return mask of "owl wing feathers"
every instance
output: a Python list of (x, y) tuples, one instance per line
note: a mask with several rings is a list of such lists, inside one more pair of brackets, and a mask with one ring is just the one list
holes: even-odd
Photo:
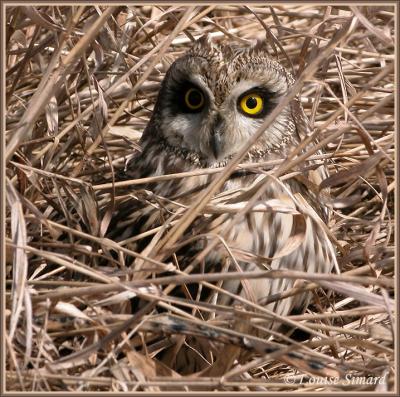
[[(204, 213), (195, 221), (187, 234), (183, 236), (182, 241), (197, 235), (221, 235), (244, 271), (264, 269), (278, 269), (299, 270), (311, 272), (330, 272), (336, 262), (335, 255), (318, 214), (311, 204), (316, 200), (313, 190), (306, 189), (304, 184), (305, 176), (299, 181), (293, 178), (283, 182), (269, 175), (254, 175), (228, 180), (220, 195), (216, 196), (205, 208)], [(198, 193), (187, 187), (186, 178), (174, 182), (164, 181), (152, 186), (146, 186), (123, 205), (119, 209), (119, 221), (114, 226), (114, 233), (123, 239), (157, 228), (166, 223), (172, 214), (192, 202)], [(251, 297), (257, 301), (261, 301), (269, 296), (291, 288), (294, 284), (293, 280), (285, 279), (273, 280), (269, 279), (248, 281), (252, 290)], [(206, 259), (206, 269), (219, 269), (222, 262), (229, 256), (224, 245), (220, 244)], [(279, 306), (276, 302), (269, 306), (283, 316), (295, 306), (301, 307), (308, 300), (306, 295), (304, 299), (288, 298)], [(265, 189), (264, 193), (242, 217), (240, 221), (232, 225), (232, 218), (246, 207), (250, 198), (260, 189)], [(243, 282), (231, 281), (223, 287), (240, 295), (246, 292), (243, 288)], [(207, 184), (203, 176), (191, 177), (190, 187)], [(205, 247), (203, 241), (191, 247), (189, 251), (193, 259), (196, 253)], [(133, 249), (143, 249), (150, 241), (149, 236), (141, 246), (136, 240)], [(221, 303), (230, 304), (230, 297), (219, 296)], [(165, 198), (178, 194), (183, 191), (175, 202)], [(190, 263), (191, 258), (184, 254), (184, 263)], [(131, 168), (138, 169), (133, 161)], [(148, 188), (152, 188), (153, 192), (149, 193)], [(238, 270), (232, 267), (231, 271)]]
[[(229, 207), (227, 212), (207, 220), (202, 218), (195, 227), (194, 234), (218, 234), (222, 236), (244, 271), (267, 269), (276, 269), (299, 270), (307, 272), (330, 272), (337, 261), (335, 255), (318, 215), (301, 193), (297, 192), (293, 194), (285, 184), (270, 176), (261, 175), (254, 181), (253, 185), (259, 188), (269, 184), (262, 197), (242, 217), (236, 224), (232, 224), (232, 209), (241, 210), (247, 205), (248, 201), (239, 202), (239, 197), (235, 195), (235, 202), (234, 207)], [(261, 301), (266, 297), (288, 289), (293, 286), (293, 280), (286, 279), (272, 280), (250, 280), (249, 284), (253, 290), (251, 295), (256, 298), (256, 302)], [(286, 315), (295, 306), (301, 307), (307, 297), (303, 299), (292, 300), (288, 298), (280, 305), (274, 302), (273, 310), (281, 315)], [(217, 262), (228, 255), (224, 246), (220, 245), (218, 251), (218, 256), (215, 250), (209, 257), (210, 263)], [(238, 281), (230, 281), (225, 288), (238, 294), (244, 293), (242, 282)], [(227, 305), (231, 304), (230, 298), (221, 296), (220, 302)], [(220, 209), (228, 207), (219, 203)]]

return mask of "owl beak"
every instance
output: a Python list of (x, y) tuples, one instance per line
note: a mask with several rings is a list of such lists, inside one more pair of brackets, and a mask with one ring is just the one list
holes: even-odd
[(214, 130), (211, 134), (210, 144), (212, 152), (216, 160), (217, 159), (221, 153), (222, 146), (221, 143), (221, 136), (219, 132), (214, 132)]
[(211, 130), (210, 139), (210, 146), (215, 159), (217, 159), (220, 157), (222, 150), (222, 139), (221, 132), (223, 123), (223, 119), (220, 114), (221, 113), (216, 113), (214, 120), (213, 126)]

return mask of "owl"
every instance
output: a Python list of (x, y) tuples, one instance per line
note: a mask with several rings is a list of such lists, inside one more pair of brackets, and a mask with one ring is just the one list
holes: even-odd
[[(319, 199), (316, 187), (328, 175), (324, 166), (310, 163), (293, 171), (293, 175), (281, 180), (271, 174), (278, 161), (284, 160), (308, 132), (307, 120), (298, 98), (294, 98), (278, 115), (247, 153), (243, 161), (244, 166), (232, 173), (224, 185), (182, 238), (182, 247), (175, 252), (175, 264), (183, 271), (209, 243), (212, 236), (219, 236), (221, 241), (207, 254), (194, 273), (248, 272), (264, 270), (293, 270), (314, 273), (330, 273), (336, 264), (335, 250), (327, 235), (325, 225), (329, 214)], [(193, 43), (192, 48), (170, 66), (161, 85), (153, 113), (140, 141), (141, 151), (133, 155), (122, 174), (124, 179), (135, 179), (224, 167), (256, 132), (270, 113), (294, 83), (294, 78), (281, 64), (269, 56), (263, 42), (243, 48), (214, 42), (207, 35)], [(132, 241), (128, 246), (133, 250), (151, 253), (152, 239), (169, 221), (173, 222), (215, 178), (215, 172), (198, 173), (180, 179), (165, 179), (137, 186), (125, 203), (120, 204), (109, 235), (121, 241)], [(218, 284), (218, 291), (185, 290), (185, 297), (224, 306), (235, 305), (235, 297), (241, 297), (282, 317), (294, 310), (304, 310), (310, 297), (307, 292), (271, 302), (267, 299), (293, 288), (297, 281), (291, 278), (258, 278), (245, 280), (228, 280)], [(230, 223), (236, 211), (247, 205), (253, 194), (260, 189), (264, 190), (253, 205), (238, 221)], [(196, 361), (187, 355), (181, 367), (189, 368)], [(277, 330), (281, 322), (271, 320), (266, 328)], [(204, 368), (208, 359), (204, 363), (185, 372), (193, 372)], [(174, 361), (179, 356), (177, 347), (174, 351)]]

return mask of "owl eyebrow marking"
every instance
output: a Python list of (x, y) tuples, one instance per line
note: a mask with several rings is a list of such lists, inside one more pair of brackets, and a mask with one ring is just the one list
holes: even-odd
[(264, 99), (270, 99), (277, 95), (273, 92), (264, 86), (256, 86), (247, 90), (241, 94), (239, 98), (240, 98), (251, 93), (256, 93), (264, 97), (266, 98)]

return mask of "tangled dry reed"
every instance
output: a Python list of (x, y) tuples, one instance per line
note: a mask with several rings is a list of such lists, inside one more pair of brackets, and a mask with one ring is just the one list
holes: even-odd
[[(287, 5), (269, 7), (224, 5), (139, 7), (48, 6), (34, 7), (8, 6), (6, 10), (7, 55), (6, 64), (6, 140), (7, 236), (6, 301), (7, 391), (144, 391), (177, 390), (286, 391), (393, 390), (394, 382), (394, 169), (394, 7)], [(186, 50), (192, 41), (207, 31), (216, 39), (249, 43), (255, 38), (268, 40), (272, 53), (301, 80), (301, 99), (314, 131), (310, 139), (324, 149), (324, 154), (294, 152), (274, 173), (282, 179), (309, 158), (327, 162), (331, 176), (320, 185), (321, 192), (331, 189), (333, 218), (328, 227), (338, 253), (341, 275), (309, 275), (293, 272), (265, 271), (257, 277), (291, 277), (305, 280), (305, 287), (314, 290), (314, 298), (306, 313), (288, 316), (291, 323), (309, 333), (307, 339), (298, 341), (275, 335), (274, 342), (283, 348), (268, 354), (263, 343), (245, 335), (230, 333), (230, 321), (247, 321), (259, 328), (266, 319), (261, 307), (250, 312), (246, 302), (230, 308), (168, 295), (169, 285), (214, 282), (227, 277), (250, 277), (246, 274), (195, 275), (157, 260), (153, 254), (132, 252), (126, 243), (117, 243), (104, 237), (113, 208), (145, 180), (117, 182), (114, 177), (137, 147), (137, 142), (148, 120), (161, 81), (169, 63)], [(153, 357), (179, 334), (179, 320), (192, 335), (209, 335), (212, 329), (224, 355), (236, 346), (248, 351), (245, 359), (225, 370), (224, 377), (182, 376)], [(340, 367), (342, 377), (330, 382), (313, 382), (300, 362), (281, 362), (279, 357), (287, 346), (327, 365), (324, 373)], [(207, 202), (185, 209), (175, 221), (169, 248), (180, 239), (186, 226), (205, 209)], [(154, 263), (154, 273), (133, 276), (123, 262), (129, 257)], [(226, 323), (201, 320), (183, 308), (204, 313), (224, 313)], [(227, 168), (198, 171), (218, 174), (220, 182), (240, 161), (239, 156)], [(130, 297), (138, 294), (148, 305), (131, 315)], [(183, 178), (194, 173), (152, 178)], [(154, 315), (155, 307), (163, 307), (164, 315)], [(168, 269), (172, 275), (165, 278), (160, 271)]]

